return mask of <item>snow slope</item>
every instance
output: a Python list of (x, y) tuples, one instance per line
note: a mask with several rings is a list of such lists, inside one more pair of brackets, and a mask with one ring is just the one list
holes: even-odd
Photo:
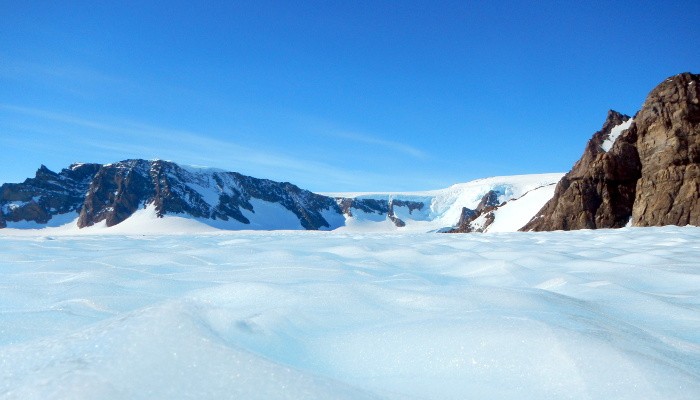
[[(458, 223), (463, 207), (475, 209), (485, 194), (492, 190), (497, 192), (500, 203), (508, 201), (507, 207), (497, 210), (495, 224), (485, 229), (493, 232), (516, 231), (527, 223), (552, 196), (554, 186), (564, 174), (559, 173), (493, 177), (454, 185), (446, 189), (418, 192), (392, 193), (324, 193), (328, 197), (343, 198), (374, 199), (392, 202), (394, 215), (406, 224), (398, 228), (387, 213), (369, 212), (354, 208), (350, 208), (351, 215), (341, 214), (338, 209), (330, 207), (319, 212), (330, 226), (326, 229), (349, 232), (430, 232), (453, 227)], [(152, 203), (137, 211), (124, 221), (107, 229), (104, 222), (78, 230), (76, 212), (54, 217), (47, 226), (32, 222), (8, 223), (9, 229), (42, 229), (45, 234), (78, 234), (93, 233), (130, 234), (153, 234), (209, 232), (219, 230), (300, 230), (304, 229), (297, 215), (281, 204), (252, 197), (249, 201), (253, 211), (243, 208), (240, 214), (251, 222), (246, 224), (235, 219), (196, 218), (187, 214), (169, 213), (158, 219)], [(186, 183), (187, 188), (196, 192), (205, 204), (212, 207), (217, 204), (222, 190), (211, 176), (207, 175), (211, 170), (184, 167), (178, 179)], [(229, 176), (218, 177), (230, 191), (237, 184)], [(423, 204), (421, 209), (413, 209), (399, 202), (406, 201)], [(334, 199), (325, 199), (333, 205)]]
[[(485, 232), (515, 232), (526, 224), (544, 205), (548, 201), (554, 196), (554, 192), (556, 187), (556, 183), (552, 183), (545, 186), (537, 187), (509, 201), (494, 212), (495, 216), (494, 222), (485, 228)], [(475, 221), (475, 225), (484, 225), (484, 216), (479, 220)]]
[(45, 231), (0, 230), (0, 399), (236, 399), (454, 399), (477, 398), (520, 399), (700, 399), (700, 227), (668, 227), (546, 233), (487, 233), (479, 235), (381, 234), (330, 232), (221, 232), (184, 235), (44, 235)]
[[(465, 183), (457, 184), (445, 189), (421, 192), (363, 193), (323, 193), (333, 197), (350, 197), (364, 199), (400, 200), (421, 202), (425, 205), (422, 210), (411, 212), (398, 208), (397, 216), (406, 223), (405, 227), (397, 228), (386, 218), (373, 214), (353, 213), (353, 217), (348, 218), (345, 226), (338, 229), (342, 231), (383, 231), (424, 232), (435, 231), (456, 225), (459, 220), (463, 207), (475, 209), (485, 194), (492, 190), (498, 193), (500, 202), (508, 201), (512, 203), (508, 206), (509, 212), (498, 211), (496, 215), (497, 227), (490, 227), (485, 231), (516, 231), (530, 220), (553, 195), (554, 187), (564, 174), (561, 173), (552, 173), (495, 177), (480, 179)], [(522, 200), (513, 201), (523, 196)]]

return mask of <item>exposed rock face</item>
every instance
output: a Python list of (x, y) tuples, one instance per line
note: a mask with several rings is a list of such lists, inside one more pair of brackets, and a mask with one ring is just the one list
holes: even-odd
[(467, 207), (463, 207), (460, 216), (459, 220), (456, 227), (445, 231), (447, 233), (469, 233), (475, 231), (470, 224), (481, 215), (475, 211)]
[(407, 207), (410, 213), (416, 210), (422, 210), (425, 204), (417, 201), (410, 201), (395, 199), (384, 200), (382, 199), (356, 198), (351, 198), (337, 197), (336, 201), (342, 213), (349, 217), (353, 217), (352, 209), (359, 210), (369, 214), (386, 214), (389, 219), (398, 227), (403, 227), (406, 225), (404, 221), (397, 217), (395, 212), (394, 207)]
[(55, 215), (78, 212), (82, 205), (86, 191), (93, 176), (99, 168), (99, 164), (74, 164), (58, 173), (53, 172), (43, 165), (37, 170), (35, 177), (16, 184), (8, 183), (0, 186), (0, 228), (6, 226), (6, 222), (28, 221), (45, 224)]
[(105, 219), (107, 226), (112, 226), (121, 222), (133, 214), (139, 207), (142, 201), (148, 198), (150, 194), (147, 172), (147, 162), (142, 160), (133, 160), (101, 167), (90, 184), (78, 221), (78, 227), (90, 226)]
[(634, 226), (700, 224), (700, 205), (698, 199), (698, 186), (700, 182), (700, 109), (698, 89), (700, 75), (685, 73), (668, 79), (652, 91), (629, 128), (621, 132), (616, 140), (610, 137), (612, 131), (619, 128), (629, 117), (610, 111), (601, 131), (594, 134), (581, 158), (558, 184), (554, 196), (522, 230), (529, 231), (565, 230), (591, 228), (618, 228), (626, 225), (631, 219)]
[(641, 176), (636, 185), (637, 194), (633, 208), (632, 221), (635, 226), (682, 225), (700, 225), (700, 94), (700, 75), (686, 73), (674, 77), (662, 83), (651, 92), (636, 118), (637, 132), (637, 150), (642, 161)]
[(333, 199), (306, 191), (286, 182), (282, 183), (249, 177), (233, 172), (205, 170), (189, 170), (171, 162), (164, 161), (128, 160), (102, 166), (91, 182), (78, 222), (78, 227), (86, 227), (105, 220), (108, 227), (118, 224), (133, 214), (136, 210), (149, 204), (154, 204), (158, 216), (169, 214), (185, 214), (199, 218), (228, 220), (232, 218), (245, 224), (251, 223), (243, 214), (243, 209), (255, 214), (251, 200), (255, 199), (279, 204), (296, 215), (304, 228), (314, 230), (330, 226), (321, 213), (325, 210), (341, 211)]
[(495, 207), (499, 205), (499, 193), (493, 190), (490, 190), (483, 196), (480, 202), (477, 206), (476, 211), (477, 213), (481, 213), (487, 209), (485, 208), (491, 208)]
[[(449, 233), (460, 233), (481, 232), (494, 222), (495, 217), (493, 212), (499, 205), (499, 193), (493, 190), (489, 190), (481, 199), (475, 210), (472, 210), (463, 206), (459, 221), (456, 227), (445, 232)], [(484, 225), (475, 228), (472, 224), (476, 219), (482, 216), (485, 216)]]
[(622, 227), (628, 222), (634, 201), (636, 182), (640, 175), (639, 159), (635, 147), (636, 137), (634, 129), (628, 129), (619, 136), (607, 153), (603, 148), (603, 142), (608, 139), (613, 128), (627, 121), (630, 117), (611, 110), (601, 130), (595, 133), (588, 143), (582, 157), (557, 185), (554, 196), (522, 230), (546, 231), (553, 230), (589, 229), (608, 227)]
[(396, 214), (397, 208), (407, 208), (409, 213), (423, 209), (425, 203), (393, 199), (386, 200), (333, 198), (312, 193), (287, 182), (278, 182), (250, 177), (234, 172), (183, 167), (175, 163), (159, 160), (150, 161), (137, 159), (108, 164), (75, 164), (57, 174), (43, 166), (36, 172), (36, 177), (19, 184), (5, 184), (0, 187), (0, 228), (6, 227), (8, 222), (29, 221), (44, 225), (56, 216), (71, 213), (79, 214), (77, 224), (81, 228), (103, 222), (108, 227), (121, 223), (138, 210), (152, 204), (158, 217), (168, 214), (182, 214), (197, 218), (228, 221), (233, 220), (250, 225), (250, 218), (257, 212), (256, 205), (282, 207), (295, 215), (304, 229), (314, 230), (331, 227), (325, 216), (351, 216), (354, 210), (389, 218), (398, 228), (406, 224)]

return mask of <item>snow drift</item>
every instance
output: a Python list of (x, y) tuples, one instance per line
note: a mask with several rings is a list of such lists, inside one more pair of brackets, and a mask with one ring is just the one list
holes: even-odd
[(487, 233), (482, 235), (374, 234), (351, 232), (225, 232), (179, 236), (128, 235), (30, 236), (28, 231), (10, 230), (0, 232), (0, 311), (0, 399), (242, 398), (263, 399), (397, 399), (532, 398), (697, 399), (700, 392), (700, 228), (665, 227), (656, 228), (540, 233)]

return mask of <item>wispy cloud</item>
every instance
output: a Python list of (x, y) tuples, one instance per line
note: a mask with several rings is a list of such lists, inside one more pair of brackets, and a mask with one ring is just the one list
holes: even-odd
[(347, 127), (342, 127), (335, 123), (324, 120), (319, 118), (306, 115), (290, 114), (289, 117), (297, 121), (298, 124), (308, 131), (317, 135), (348, 140), (356, 143), (382, 147), (393, 152), (404, 154), (417, 159), (423, 160), (429, 158), (428, 153), (407, 143), (386, 139), (380, 135), (372, 134), (355, 129), (347, 129)]
[[(128, 120), (111, 121), (111, 120), (88, 119), (65, 113), (0, 103), (0, 110), (50, 121), (81, 129), (69, 134), (64, 134), (63, 140), (90, 149), (90, 153), (99, 153), (108, 156), (116, 154), (120, 157), (159, 158), (169, 159), (180, 162), (193, 163), (234, 170), (269, 178), (290, 180), (295, 183), (323, 187), (329, 182), (346, 187), (359, 187), (379, 181), (388, 180), (386, 176), (366, 171), (349, 170), (311, 159), (293, 157), (283, 153), (256, 148), (209, 136), (201, 133), (183, 130), (170, 129)], [(26, 145), (29, 149), (37, 138), (26, 138)], [(54, 137), (57, 133), (46, 127), (45, 135)], [(361, 138), (366, 142), (373, 142), (371, 138)], [(67, 143), (63, 143), (63, 148), (67, 147)]]
[(133, 86), (128, 80), (99, 71), (85, 66), (78, 63), (74, 63), (66, 60), (59, 61), (48, 64), (18, 59), (7, 55), (0, 54), (2, 58), (0, 62), (0, 77), (8, 79), (16, 79), (27, 80), (27, 79), (56, 82), (57, 80), (71, 82), (79, 82), (83, 84), (94, 84), (102, 86), (107, 85), (121, 86), (128, 85)]
[(119, 133), (125, 133), (124, 128), (112, 125), (76, 117), (69, 114), (55, 112), (33, 108), (25, 107), (2, 103), (0, 103), (0, 109), (16, 113), (64, 123), (104, 131)]
[(409, 145), (403, 143), (386, 140), (371, 136), (354, 132), (338, 131), (331, 131), (327, 134), (340, 138), (351, 140), (360, 143), (381, 146), (396, 152), (400, 152), (419, 159), (424, 159), (427, 157), (426, 153), (421, 150)]

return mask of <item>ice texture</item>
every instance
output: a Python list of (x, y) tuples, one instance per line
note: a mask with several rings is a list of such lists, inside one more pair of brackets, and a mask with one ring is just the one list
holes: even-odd
[(522, 399), (698, 399), (700, 390), (700, 227), (666, 227), (566, 232), (464, 234), (333, 232), (226, 232), (173, 235), (50, 235), (16, 230), (0, 231), (0, 399), (372, 399), (454, 399), (477, 398)]

